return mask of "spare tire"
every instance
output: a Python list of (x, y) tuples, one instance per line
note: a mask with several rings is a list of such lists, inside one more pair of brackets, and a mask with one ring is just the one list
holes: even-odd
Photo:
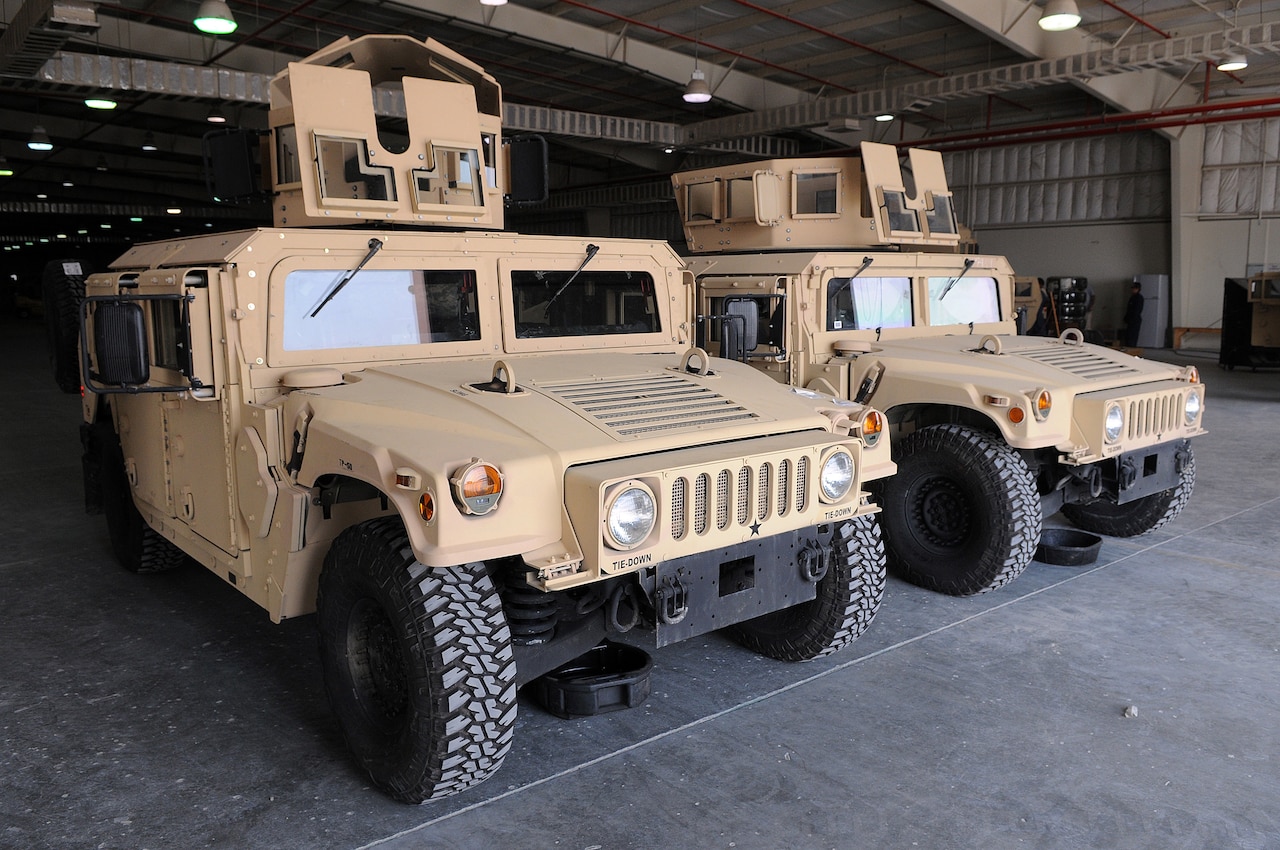
[(43, 269), (42, 288), (47, 336), (55, 380), (62, 392), (77, 393), (81, 390), (79, 359), (79, 308), (85, 296), (85, 278), (92, 270), (81, 260), (50, 260)]

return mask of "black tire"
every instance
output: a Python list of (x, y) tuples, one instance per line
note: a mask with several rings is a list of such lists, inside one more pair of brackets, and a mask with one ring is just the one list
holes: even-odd
[(498, 769), (511, 745), (516, 715), (516, 666), (500, 597), (482, 563), (431, 569), (416, 561), (398, 517), (379, 518), (348, 528), (336, 538), (325, 560), (318, 594), (318, 622), (325, 687), (349, 748), (377, 786), (398, 800), (414, 804), (460, 792), (486, 779)]
[(767, 656), (786, 661), (807, 661), (831, 654), (851, 644), (869, 627), (881, 602), (886, 582), (885, 556), (879, 525), (874, 515), (857, 517), (836, 527), (831, 536), (836, 555), (827, 573), (819, 582), (815, 599), (731, 627), (727, 633), (741, 645)]
[(78, 261), (52, 260), (45, 265), (42, 278), (42, 288), (47, 336), (55, 380), (62, 392), (79, 393), (81, 386), (79, 355), (79, 308), (85, 296), (85, 279), (88, 269), (84, 263), (80, 263), (82, 275), (68, 275), (65, 270), (65, 264)]
[(1185, 507), (1194, 488), (1195, 476), (1195, 463), (1193, 455), (1180, 474), (1179, 482), (1174, 488), (1147, 496), (1122, 505), (1116, 505), (1113, 496), (1106, 495), (1088, 504), (1067, 504), (1062, 507), (1062, 513), (1072, 524), (1086, 531), (1117, 537), (1132, 537), (1159, 529), (1177, 517)]
[(892, 444), (898, 473), (872, 485), (882, 509), (881, 520), (890, 571), (910, 582), (948, 595), (967, 596), (998, 589), (1020, 575), (1030, 562), (1038, 545), (1042, 526), (1041, 504), (1033, 477), (1021, 456), (997, 437), (961, 425), (939, 425), (923, 428)]
[(185, 553), (174, 544), (147, 525), (135, 505), (125, 469), (123, 454), (114, 433), (109, 438), (100, 440), (101, 462), (98, 470), (103, 512), (106, 519), (113, 553), (123, 568), (135, 573), (149, 574), (169, 571), (182, 565), (186, 559)]

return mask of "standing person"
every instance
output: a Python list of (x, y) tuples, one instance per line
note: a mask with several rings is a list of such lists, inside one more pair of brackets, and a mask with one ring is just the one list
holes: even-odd
[(1140, 281), (1134, 281), (1124, 316), (1125, 325), (1124, 342), (1126, 347), (1136, 347), (1138, 343), (1138, 338), (1142, 322), (1142, 315), (1145, 304), (1145, 300), (1141, 291), (1142, 287)]

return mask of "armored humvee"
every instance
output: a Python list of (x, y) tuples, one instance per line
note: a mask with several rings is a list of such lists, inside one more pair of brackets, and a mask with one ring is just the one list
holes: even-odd
[(1205, 392), (1195, 367), (1177, 368), (1086, 343), (1077, 329), (1055, 338), (1016, 336), (1013, 270), (1004, 258), (965, 251), (939, 153), (912, 149), (908, 184), (892, 146), (863, 142), (860, 157), (776, 160), (679, 173), (672, 179), (698, 285), (700, 339), (715, 352), (747, 362), (780, 382), (876, 405), (889, 416), (897, 474), (876, 484), (889, 567), (918, 585), (964, 596), (1000, 587), (1015, 578), (1034, 557), (1044, 518), (1060, 510), (1069, 521), (1088, 531), (1126, 537), (1154, 530), (1178, 515), (1192, 492), (1195, 468), (1190, 439), (1201, 434)]
[[(485, 71), (440, 44), (393, 35), (342, 41), (290, 66), (271, 83), (270, 133), (262, 140), (275, 226), (138, 245), (89, 280), (81, 314), (86, 499), (105, 513), (114, 554), (131, 571), (154, 572), (193, 558), (262, 607), (275, 622), (317, 612), (325, 687), (350, 748), (376, 784), (397, 799), (416, 802), (461, 791), (491, 776), (510, 748), (518, 687), (592, 650), (609, 634), (654, 647), (724, 628), (747, 647), (777, 658), (806, 661), (852, 642), (870, 623), (884, 587), (884, 550), (865, 484), (894, 470), (881, 413), (867, 406), (778, 386), (740, 363), (714, 359), (691, 344), (692, 278), (667, 243), (515, 235), (501, 231), (511, 156), (501, 143), (501, 89)], [(256, 146), (221, 137), (207, 141), (221, 185), (240, 186)]]

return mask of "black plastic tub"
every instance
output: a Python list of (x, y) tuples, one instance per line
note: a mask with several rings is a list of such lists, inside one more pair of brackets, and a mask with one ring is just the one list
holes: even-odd
[(1053, 565), (1076, 566), (1091, 564), (1096, 562), (1103, 538), (1091, 533), (1071, 528), (1044, 528), (1039, 546), (1038, 545), (1034, 560)]
[(585, 654), (530, 682), (525, 692), (550, 713), (563, 718), (590, 716), (637, 706), (644, 702), (650, 694), (651, 657), (644, 650), (624, 644), (606, 640)]

